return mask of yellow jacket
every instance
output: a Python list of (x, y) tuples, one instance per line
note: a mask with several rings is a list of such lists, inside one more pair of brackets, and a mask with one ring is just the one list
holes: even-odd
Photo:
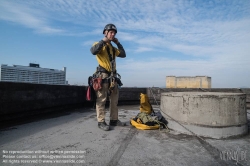
[[(120, 57), (122, 58), (126, 57), (126, 55), (125, 51), (120, 43), (117, 44), (118, 48), (118, 49), (114, 47), (110, 43), (106, 43), (102, 40), (98, 42), (95, 42), (92, 46), (90, 50), (93, 55), (96, 55), (97, 60), (99, 65), (106, 69), (107, 71), (111, 72), (111, 65), (107, 49), (107, 47), (109, 47), (109, 51), (114, 61), (116, 57)], [(117, 70), (116, 69), (116, 65), (114, 62), (113, 71)], [(114, 48), (114, 52), (113, 53), (113, 48)]]

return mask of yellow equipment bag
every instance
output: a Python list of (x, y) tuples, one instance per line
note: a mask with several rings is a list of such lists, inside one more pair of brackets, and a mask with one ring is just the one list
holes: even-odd
[(150, 103), (149, 102), (148, 96), (145, 94), (141, 93), (140, 96), (140, 112), (144, 112), (150, 115), (152, 112), (152, 107)]
[(138, 123), (132, 119), (131, 119), (130, 123), (131, 121), (131, 125), (132, 125), (138, 129), (143, 130), (150, 130), (159, 129), (160, 127), (160, 125), (156, 124), (158, 125), (150, 126), (140, 123)]
[(161, 125), (166, 128), (168, 127), (163, 123), (158, 120), (154, 119), (151, 115), (153, 111), (151, 104), (149, 102), (148, 96), (145, 94), (141, 93), (140, 96), (140, 113), (138, 113), (138, 115), (130, 120), (131, 125), (137, 128), (137, 129), (144, 130), (151, 130), (160, 129), (161, 127)]
[(151, 130), (163, 128), (167, 128), (168, 129), (166, 125), (162, 122), (156, 119), (150, 115), (144, 112), (140, 112), (142, 113), (138, 113), (138, 115), (130, 120), (131, 125), (137, 128), (137, 129), (144, 130)]

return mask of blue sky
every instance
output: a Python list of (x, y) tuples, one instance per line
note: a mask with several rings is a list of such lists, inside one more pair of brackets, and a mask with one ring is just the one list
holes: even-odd
[(125, 59), (117, 58), (117, 68), (122, 77), (122, 81), (125, 87), (150, 87), (155, 86), (164, 87), (166, 83), (166, 76), (212, 76), (212, 88), (227, 88), (250, 87), (250, 0), (217, 0), (213, 1), (163, 0), (117, 0), (111, 1), (89, 0), (43, 0), (39, 1), (29, 0), (0, 0), (0, 64), (28, 66), (29, 63), (39, 63), (41, 67), (46, 68), (61, 69), (67, 66), (67, 79), (70, 84), (86, 85), (88, 76), (93, 74), (97, 65), (96, 58), (90, 52), (91, 45), (96, 41), (100, 41), (103, 37), (102, 30), (107, 23), (114, 23), (118, 29), (117, 37), (126, 50), (127, 55)]

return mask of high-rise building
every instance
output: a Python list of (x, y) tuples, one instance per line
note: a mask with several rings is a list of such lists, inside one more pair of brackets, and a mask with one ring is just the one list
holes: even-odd
[(197, 76), (193, 77), (183, 76), (179, 77), (173, 76), (167, 76), (166, 79), (166, 87), (169, 88), (211, 88), (211, 77), (205, 76)]
[(30, 63), (29, 66), (25, 66), (17, 65), (10, 66), (3, 64), (1, 65), (0, 72), (0, 81), (11, 82), (23, 82), (28, 83), (47, 84), (57, 84), (62, 85), (66, 84), (66, 67), (63, 68), (63, 70), (52, 69), (44, 68), (40, 68), (39, 64)]

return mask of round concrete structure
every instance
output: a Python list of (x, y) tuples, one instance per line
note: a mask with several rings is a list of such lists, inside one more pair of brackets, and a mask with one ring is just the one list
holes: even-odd
[(161, 94), (161, 108), (162, 114), (168, 122), (168, 128), (178, 131), (182, 133), (191, 134), (195, 133), (196, 135), (214, 138), (224, 138), (246, 134), (248, 131), (247, 120), (246, 99), (246, 95), (242, 93), (233, 93), (211, 92), (165, 92)]

